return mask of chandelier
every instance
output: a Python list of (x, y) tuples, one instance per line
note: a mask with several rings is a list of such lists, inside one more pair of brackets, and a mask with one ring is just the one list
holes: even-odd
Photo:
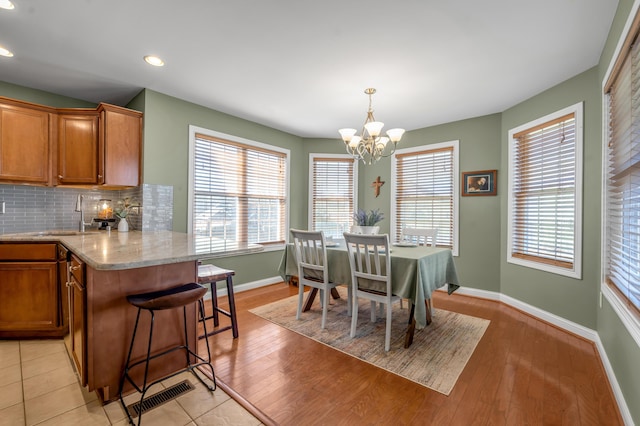
[[(345, 144), (346, 151), (355, 158), (362, 160), (364, 164), (374, 164), (381, 158), (390, 156), (395, 152), (397, 144), (403, 136), (405, 130), (400, 128), (391, 129), (386, 132), (388, 137), (384, 136), (380, 136), (384, 123), (376, 121), (373, 115), (372, 102), (372, 95), (376, 93), (376, 88), (368, 88), (363, 92), (369, 96), (369, 108), (367, 112), (367, 116), (362, 129), (361, 136), (356, 135), (357, 129), (345, 128), (338, 130)], [(392, 142), (392, 148), (386, 150), (389, 141)]]

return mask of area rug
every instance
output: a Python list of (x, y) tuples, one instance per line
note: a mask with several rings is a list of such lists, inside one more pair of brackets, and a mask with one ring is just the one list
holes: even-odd
[(300, 320), (296, 320), (297, 295), (249, 310), (251, 312), (276, 324), (403, 377), (446, 395), (450, 393), (490, 322), (489, 320), (474, 317), (437, 308), (433, 309), (433, 322), (422, 330), (416, 329), (412, 346), (404, 349), (404, 341), (409, 312), (406, 301), (402, 309), (399, 302), (393, 303), (391, 342), (390, 352), (384, 352), (385, 319), (379, 316), (374, 324), (370, 320), (370, 301), (360, 301), (357, 332), (353, 339), (349, 336), (351, 319), (347, 314), (347, 290), (339, 286), (340, 299), (331, 300), (327, 316), (326, 327), (323, 331), (320, 327), (322, 313), (318, 296), (310, 311), (302, 313)]

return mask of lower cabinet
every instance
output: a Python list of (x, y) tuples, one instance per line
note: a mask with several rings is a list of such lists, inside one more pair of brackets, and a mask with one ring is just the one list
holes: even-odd
[(32, 244), (14, 243), (0, 244), (0, 337), (17, 337), (21, 338), (62, 336), (63, 330), (59, 308), (59, 291), (57, 252), (57, 244), (53, 243)]

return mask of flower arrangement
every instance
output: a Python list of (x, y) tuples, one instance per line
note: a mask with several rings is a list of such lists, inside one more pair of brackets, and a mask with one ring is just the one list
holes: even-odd
[(129, 198), (125, 198), (121, 200), (120, 200), (116, 203), (115, 214), (118, 218), (123, 219), (127, 217), (130, 212), (131, 208), (134, 207), (131, 199)]
[(358, 209), (358, 212), (353, 215), (354, 220), (358, 226), (374, 226), (378, 223), (384, 219), (384, 214), (379, 211), (379, 209), (374, 210), (370, 210), (368, 213), (361, 209)]

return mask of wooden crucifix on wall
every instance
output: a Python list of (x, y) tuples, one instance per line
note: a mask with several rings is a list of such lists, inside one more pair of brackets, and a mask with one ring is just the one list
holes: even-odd
[(371, 186), (374, 188), (374, 192), (376, 199), (380, 194), (380, 190), (381, 186), (383, 186), (385, 182), (380, 180), (380, 176), (378, 176)]

